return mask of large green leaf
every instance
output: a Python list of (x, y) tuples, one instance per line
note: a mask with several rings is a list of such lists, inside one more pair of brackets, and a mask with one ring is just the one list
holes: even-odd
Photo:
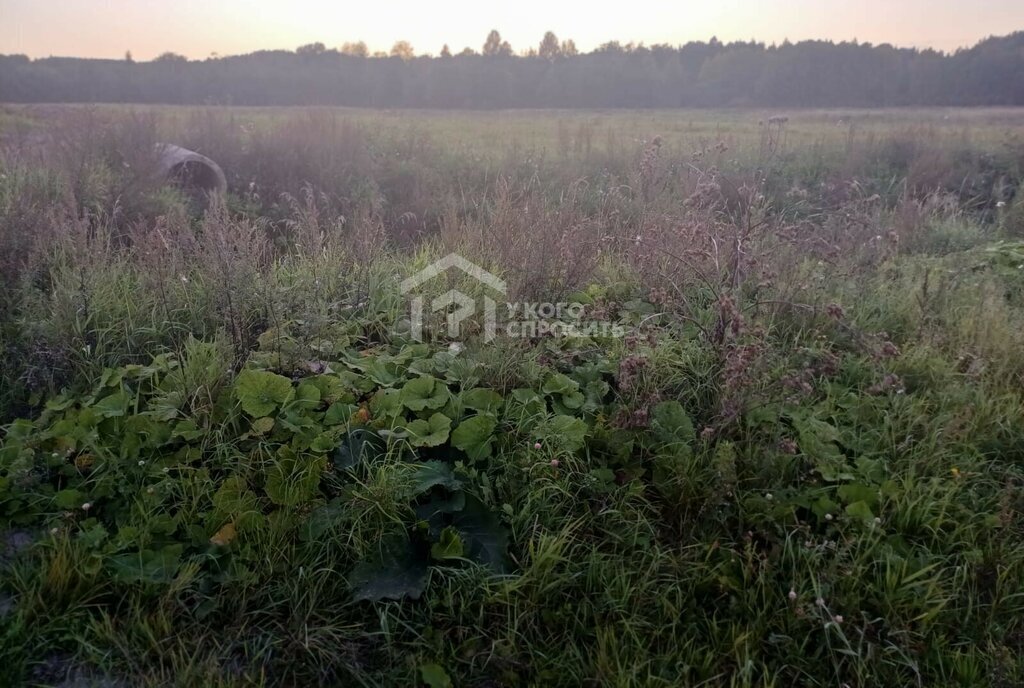
[(309, 381), (302, 381), (295, 390), (295, 395), (291, 407), (306, 410), (316, 409), (320, 405), (321, 399), (321, 392), (319, 388)]
[(583, 446), (588, 429), (587, 424), (581, 419), (565, 415), (556, 415), (545, 420), (538, 429), (538, 438), (543, 442), (553, 447), (569, 451), (579, 450)]
[(523, 388), (513, 390), (511, 397), (506, 403), (505, 418), (510, 421), (521, 424), (533, 424), (546, 413), (546, 404), (544, 399), (532, 389)]
[(383, 442), (376, 434), (366, 428), (357, 428), (346, 434), (332, 455), (332, 460), (335, 467), (341, 469), (347, 469), (371, 461), (384, 451)]
[(458, 489), (445, 496), (432, 493), (428, 501), (417, 504), (414, 509), (417, 520), (427, 524), (429, 536), (433, 538), (439, 538), (442, 530), (447, 525), (448, 515), (462, 510), (465, 506), (466, 493), (462, 489)]
[(413, 476), (413, 482), (411, 486), (412, 496), (420, 495), (439, 485), (453, 491), (462, 487), (462, 481), (455, 476), (450, 465), (441, 461), (428, 461), (418, 466)]
[(193, 419), (186, 419), (176, 423), (168, 438), (180, 438), (187, 442), (191, 442), (199, 439), (205, 436), (208, 431), (204, 428), (200, 428)]
[(323, 424), (329, 426), (349, 423), (354, 415), (360, 408), (354, 404), (343, 402), (334, 402), (327, 410), (324, 415)]
[(407, 382), (401, 389), (401, 401), (404, 406), (413, 411), (421, 411), (427, 409), (439, 409), (445, 404), (449, 396), (448, 390), (444, 383), (429, 375), (424, 375)]
[(127, 409), (129, 402), (129, 398), (126, 392), (122, 390), (109, 395), (98, 401), (93, 405), (93, 409), (103, 417), (119, 417), (124, 415)]
[(408, 441), (413, 447), (428, 447), (439, 446), (448, 440), (451, 423), (451, 419), (440, 413), (435, 413), (427, 420), (418, 419), (411, 422), (405, 428), (409, 434)]
[(355, 396), (349, 390), (345, 383), (338, 376), (323, 374), (308, 379), (306, 382), (315, 386), (320, 392), (321, 399), (325, 402), (329, 404), (340, 402), (350, 403), (355, 401)]
[(229, 477), (222, 483), (213, 497), (213, 503), (215, 507), (226, 515), (234, 517), (245, 512), (255, 510), (258, 504), (256, 495), (249, 489), (246, 479), (240, 475), (234, 475)]
[(334, 374), (349, 391), (355, 396), (368, 393), (374, 390), (377, 385), (371, 380), (354, 372), (347, 370), (340, 370)]
[(300, 539), (307, 542), (318, 540), (331, 532), (336, 526), (342, 522), (345, 511), (344, 505), (341, 499), (336, 499), (315, 509), (310, 513), (308, 518), (303, 524), (299, 532)]
[(794, 415), (792, 418), (793, 424), (798, 433), (798, 442), (801, 452), (814, 459), (821, 459), (836, 458), (842, 455), (837, 445), (839, 438), (838, 430), (831, 424), (813, 417), (806, 417)]
[(497, 414), (503, 403), (502, 397), (496, 392), (490, 389), (482, 388), (478, 388), (465, 391), (461, 394), (462, 405), (466, 408), (475, 410), (481, 413)]
[(579, 389), (579, 383), (565, 375), (560, 373), (556, 373), (547, 378), (541, 390), (546, 394), (554, 396), (552, 407), (556, 414), (571, 415), (577, 410), (583, 407), (586, 399), (583, 393)]
[(178, 568), (183, 548), (182, 544), (172, 544), (157, 550), (146, 549), (138, 551), (116, 555), (107, 560), (107, 565), (116, 579), (127, 582), (169, 583), (173, 580)]
[(250, 436), (260, 436), (265, 435), (273, 429), (275, 422), (274, 418), (270, 417), (263, 417), (252, 420), (250, 431)]
[(584, 410), (593, 413), (597, 411), (604, 402), (604, 398), (612, 388), (603, 380), (592, 380), (583, 388), (586, 394), (587, 400), (584, 404)]
[(879, 491), (877, 487), (864, 484), (865, 483), (849, 483), (851, 484), (841, 485), (837, 490), (837, 494), (845, 503), (850, 504), (857, 502), (862, 502), (871, 507), (875, 506), (879, 500)]
[(493, 432), (498, 422), (490, 415), (479, 415), (463, 421), (455, 428), (451, 435), (451, 442), (453, 446), (464, 451), (471, 460), (482, 460), (492, 454)]
[(584, 406), (586, 398), (582, 392), (576, 391), (577, 392), (568, 393), (561, 396), (560, 402), (565, 409), (572, 410), (576, 410)]
[(266, 416), (290, 401), (294, 394), (294, 390), (289, 379), (279, 375), (265, 371), (251, 370), (244, 370), (238, 377), (235, 384), (236, 395), (246, 413), (255, 418)]
[(579, 388), (579, 384), (564, 374), (558, 373), (554, 373), (545, 381), (542, 390), (546, 394), (551, 394), (570, 395), (576, 393)]
[(507, 571), (509, 567), (507, 554), (508, 536), (497, 515), (475, 496), (467, 493), (463, 509), (453, 514), (451, 525), (462, 535), (466, 555), (473, 560), (487, 566), (499, 573)]
[(682, 443), (687, 444), (693, 442), (695, 435), (693, 423), (679, 402), (674, 400), (659, 402), (651, 409), (651, 430), (656, 439), (663, 443), (670, 444)]
[(370, 417), (375, 420), (382, 419), (393, 418), (397, 416), (401, 413), (401, 392), (396, 389), (378, 389), (370, 399)]
[(866, 501), (857, 501), (846, 506), (845, 511), (847, 515), (866, 524), (870, 523), (874, 520), (875, 516), (871, 506)]
[(376, 552), (367, 559), (357, 564), (349, 575), (349, 582), (354, 594), (354, 599), (377, 601), (384, 599), (400, 599), (406, 596), (417, 600), (425, 588), (428, 576), (428, 559), (415, 549), (405, 533), (388, 537), (381, 541)]
[(373, 419), (394, 417), (400, 414), (402, 409), (402, 402), (400, 389), (379, 389), (369, 401), (369, 410)]

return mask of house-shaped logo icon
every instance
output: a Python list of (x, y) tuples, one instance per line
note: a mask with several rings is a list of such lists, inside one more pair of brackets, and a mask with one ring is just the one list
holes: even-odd
[[(506, 283), (495, 275), (457, 254), (451, 253), (424, 268), (401, 282), (400, 287), (401, 294), (408, 295), (421, 286), (453, 268), (461, 270), (475, 280), (504, 296), (507, 289)], [(435, 312), (457, 306), (446, 316), (448, 336), (457, 339), (460, 335), (462, 321), (476, 313), (477, 304), (473, 298), (460, 291), (453, 289), (431, 300), (429, 313)], [(420, 295), (413, 295), (410, 299), (410, 315), (413, 339), (423, 341), (424, 297)], [(492, 341), (496, 332), (496, 302), (486, 295), (482, 297), (484, 317), (484, 341)]]

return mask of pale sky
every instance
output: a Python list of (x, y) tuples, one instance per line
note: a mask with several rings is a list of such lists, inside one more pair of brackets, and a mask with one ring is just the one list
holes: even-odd
[(0, 0), (0, 53), (24, 53), (31, 57), (62, 56), (121, 58), (129, 49), (136, 59), (148, 60), (168, 50), (194, 58), (250, 52), (259, 49), (291, 49), (317, 40), (332, 48), (348, 41), (364, 40), (372, 50), (387, 50), (398, 39), (410, 40), (417, 53), (437, 54), (446, 42), (455, 53), (467, 45), (479, 51), (489, 30), (496, 27), (516, 52), (538, 44), (545, 30), (553, 30), (560, 39), (572, 38), (583, 52), (609, 40), (675, 44), (717, 36), (722, 41), (754, 39), (768, 43), (816, 38), (954, 50), (990, 35), (1002, 35), (1024, 28), (1024, 0), (674, 0), (586, 1), (528, 0), (508, 1), (376, 0), (372, 2), (285, 0)]

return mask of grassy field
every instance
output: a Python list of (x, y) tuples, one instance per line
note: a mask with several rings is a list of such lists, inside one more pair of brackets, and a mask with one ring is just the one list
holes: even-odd
[(37, 126), (53, 117), (66, 116), (71, 109), (106, 116), (118, 113), (156, 119), (164, 131), (180, 132), (197, 129), (197, 120), (211, 119), (246, 130), (273, 129), (285, 121), (304, 118), (350, 122), (384, 136), (409, 135), (432, 138), (438, 146), (481, 154), (505, 154), (510, 150), (528, 149), (563, 156), (589, 146), (590, 150), (605, 151), (620, 146), (631, 147), (658, 136), (670, 146), (688, 154), (701, 148), (706, 141), (723, 141), (744, 151), (758, 153), (766, 123), (773, 117), (787, 117), (786, 138), (794, 154), (817, 148), (843, 150), (894, 135), (926, 134), (930, 145), (953, 146), (959, 144), (991, 149), (1024, 132), (1024, 112), (1019, 108), (913, 108), (882, 110), (767, 110), (745, 109), (719, 110), (576, 110), (420, 111), (398, 110), (377, 111), (352, 108), (143, 106), (108, 105), (72, 107), (56, 105), (22, 106), (0, 106), (0, 131)]
[[(1024, 682), (1024, 114), (1016, 110), (726, 112), (378, 112), (320, 109), (61, 107), (4, 107), (0, 120), (0, 685), (848, 686), (1018, 686)], [(420, 336), (403, 280), (454, 252), (505, 281), (506, 295), (455, 269), (416, 288), (427, 304), (455, 289), (481, 303), (497, 299), (497, 336), (491, 340), (483, 308), (450, 331), (451, 307), (426, 314)], [(229, 180), (226, 198), (199, 199), (155, 176), (155, 142), (183, 144), (220, 162)], [(555, 333), (522, 338), (522, 320)], [(589, 323), (603, 325), (573, 338), (559, 334)]]

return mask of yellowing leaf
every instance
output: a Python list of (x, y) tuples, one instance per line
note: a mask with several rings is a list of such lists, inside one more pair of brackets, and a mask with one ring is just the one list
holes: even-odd
[(253, 421), (251, 427), (251, 435), (264, 435), (272, 429), (274, 425), (274, 419), (270, 417), (262, 417)]
[(210, 543), (219, 546), (226, 546), (234, 540), (237, 534), (235, 526), (233, 522), (229, 522), (220, 528), (210, 539)]

